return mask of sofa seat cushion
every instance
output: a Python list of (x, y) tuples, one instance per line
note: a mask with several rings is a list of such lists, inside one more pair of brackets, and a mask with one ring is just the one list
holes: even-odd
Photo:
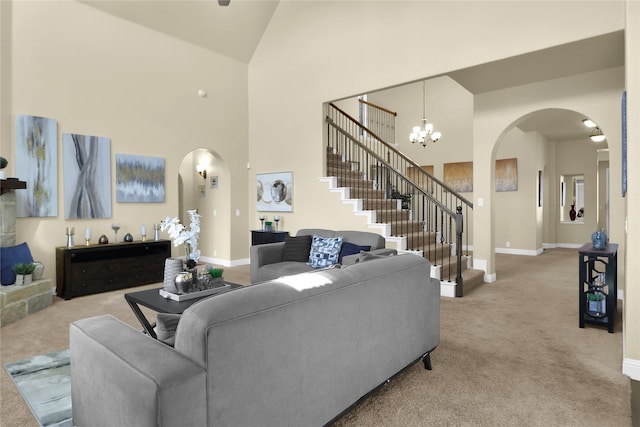
[(260, 281), (264, 281), (276, 279), (283, 276), (287, 276), (311, 271), (315, 269), (306, 263), (292, 261), (287, 261), (265, 265), (259, 268)]

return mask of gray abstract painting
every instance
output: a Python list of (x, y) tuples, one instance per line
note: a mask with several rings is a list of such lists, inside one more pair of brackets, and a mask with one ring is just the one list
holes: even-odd
[(125, 202), (165, 202), (165, 162), (164, 158), (121, 154), (116, 154), (116, 201), (120, 203)]
[(64, 183), (65, 219), (82, 218), (111, 218), (111, 182), (110, 159), (110, 142), (109, 138), (102, 137), (63, 133)]
[(21, 115), (16, 116), (16, 134), (15, 169), (16, 177), (28, 184), (26, 190), (16, 191), (16, 216), (21, 217), (54, 217), (58, 215), (57, 147), (57, 121), (49, 118)]

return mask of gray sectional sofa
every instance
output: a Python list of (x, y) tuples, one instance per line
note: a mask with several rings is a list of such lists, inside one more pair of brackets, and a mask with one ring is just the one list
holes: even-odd
[(404, 368), (422, 359), (428, 368), (429, 354), (438, 345), (440, 336), (440, 286), (437, 280), (429, 278), (430, 264), (417, 255), (397, 255), (369, 260), (338, 268), (323, 269), (248, 286), (198, 302), (185, 311), (178, 324), (173, 348), (110, 316), (101, 316), (73, 322), (70, 327), (71, 377), (73, 419), (75, 426), (241, 426), (246, 427), (321, 426), (333, 420), (361, 398)]
[[(288, 241), (268, 244), (252, 246), (250, 250), (250, 279), (252, 283), (258, 283), (263, 281), (275, 279), (279, 277), (311, 271), (315, 269), (305, 261), (287, 259), (285, 250)], [(342, 235), (344, 242), (362, 246), (369, 246), (371, 254), (396, 254), (396, 249), (385, 249), (385, 239), (381, 235), (369, 232), (353, 231), (348, 230), (338, 231), (323, 229), (315, 229), (310, 228), (298, 230), (295, 237), (318, 235), (324, 237), (330, 238)], [(354, 263), (358, 258), (357, 253), (343, 257), (342, 266)]]

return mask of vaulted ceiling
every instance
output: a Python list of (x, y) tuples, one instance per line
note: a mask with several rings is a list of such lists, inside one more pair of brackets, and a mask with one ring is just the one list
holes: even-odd
[[(220, 6), (216, 0), (180, 1), (154, 0), (120, 1), (96, 0), (79, 0), (83, 3), (107, 13), (248, 64), (278, 5), (280, 0), (232, 0), (228, 6)], [(551, 48), (451, 72), (447, 74), (472, 93), (477, 94), (577, 74), (606, 69), (624, 65), (624, 33), (620, 31)], [(537, 113), (518, 126), (525, 131), (536, 130), (553, 140), (579, 139), (588, 137), (590, 131), (581, 124), (582, 117), (579, 113), (556, 109)]]

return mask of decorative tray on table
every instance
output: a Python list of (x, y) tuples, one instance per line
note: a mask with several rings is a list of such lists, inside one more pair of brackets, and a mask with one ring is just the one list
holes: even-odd
[(182, 294), (178, 294), (169, 292), (163, 289), (159, 290), (160, 295), (165, 298), (177, 301), (183, 301), (212, 295), (230, 290), (231, 288), (230, 284), (225, 283), (224, 285), (213, 288), (207, 289), (200, 291), (190, 292)]

